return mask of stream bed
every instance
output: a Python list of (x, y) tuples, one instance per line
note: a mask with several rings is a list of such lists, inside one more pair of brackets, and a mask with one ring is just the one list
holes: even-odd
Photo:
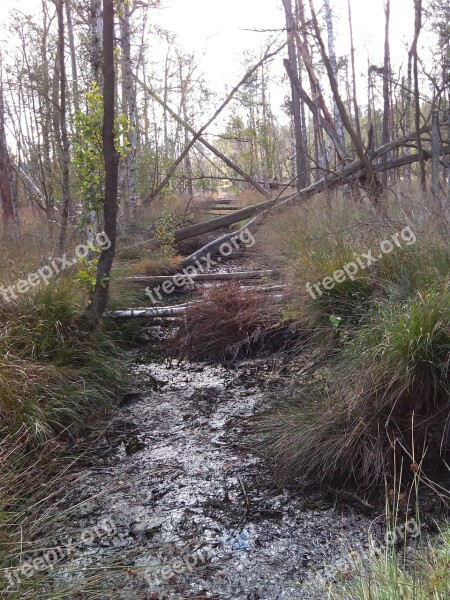
[[(148, 362), (145, 351), (134, 353), (130, 368), (132, 390), (124, 396), (121, 408), (74, 475), (73, 482), (59, 492), (59, 501), (71, 512), (60, 518), (56, 510), (52, 533), (58, 539), (82, 540), (55, 575), (62, 582), (72, 581), (80, 590), (89, 589), (91, 578), (95, 583), (95, 592), (78, 592), (73, 598), (174, 599), (260, 600), (328, 598), (326, 585), (343, 572), (350, 551), (362, 552), (368, 545), (368, 529), (379, 529), (383, 521), (356, 504), (337, 503), (316, 490), (278, 489), (274, 484), (268, 462), (254, 451), (254, 439), (250, 425), (251, 418), (265, 411), (271, 396), (285, 393), (289, 382), (272, 358), (245, 360), (230, 365), (181, 362), (168, 358)], [(151, 335), (163, 337), (165, 333), (156, 325)], [(81, 532), (94, 531), (90, 536)]]

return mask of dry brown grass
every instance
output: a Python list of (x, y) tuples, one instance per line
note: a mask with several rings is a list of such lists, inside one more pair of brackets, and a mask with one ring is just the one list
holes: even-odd
[(213, 360), (234, 359), (241, 355), (249, 352), (252, 345), (257, 344), (264, 345), (264, 336), (273, 330), (279, 319), (279, 313), (271, 300), (264, 295), (253, 290), (248, 291), (236, 284), (211, 287), (203, 292), (201, 302), (192, 305), (188, 310), (184, 322), (181, 326), (177, 344), (181, 344), (183, 356), (191, 360)]
[[(249, 206), (265, 201), (264, 196), (257, 191), (253, 189), (249, 189), (241, 192), (236, 195), (236, 205), (243, 208)], [(272, 197), (276, 198), (276, 192), (272, 192)]]
[(174, 257), (158, 256), (141, 260), (132, 266), (132, 272), (139, 275), (157, 276), (160, 275), (170, 275), (176, 273), (184, 257), (178, 255)]

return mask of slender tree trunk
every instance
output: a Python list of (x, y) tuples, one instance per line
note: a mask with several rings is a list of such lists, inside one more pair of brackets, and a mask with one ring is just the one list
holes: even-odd
[(412, 59), (413, 66), (414, 86), (415, 114), (415, 128), (417, 136), (417, 147), (419, 156), (420, 176), (420, 181), (422, 193), (426, 194), (426, 172), (422, 141), (420, 133), (420, 121), (421, 117), (420, 104), (419, 74), (418, 69), (418, 42), (422, 26), (422, 0), (414, 0), (415, 14), (415, 23), (414, 27), (415, 31), (413, 43), (410, 52)]
[[(90, 0), (89, 25), (89, 30), (90, 50), (89, 57), (91, 72), (91, 81), (101, 89), (102, 81), (103, 47), (103, 23), (102, 0)], [(97, 220), (97, 215), (95, 210), (91, 210), (86, 216), (86, 236), (88, 244), (94, 242), (94, 232), (101, 227)]]
[(128, 221), (130, 226), (135, 226), (136, 222), (137, 195), (136, 172), (136, 143), (137, 111), (136, 88), (133, 76), (133, 71), (131, 53), (130, 7), (127, 1), (123, 8), (123, 15), (121, 19), (121, 39), (123, 55), (123, 60), (122, 64), (123, 72), (123, 81), (124, 109), (129, 121), (130, 129), (128, 135), (129, 149), (129, 153), (126, 160), (126, 182), (128, 205)]
[[(297, 189), (299, 190), (305, 187), (307, 181), (305, 148), (303, 146), (302, 120), (301, 111), (301, 99), (295, 86), (291, 85), (292, 108), (295, 142), (295, 159), (297, 183)], [(298, 64), (294, 33), (296, 25), (293, 13), (291, 0), (283, 0), (286, 19), (286, 25), (288, 37), (288, 54), (290, 64), (294, 73), (298, 74)]]
[[(383, 78), (383, 99), (384, 103), (383, 118), (382, 145), (389, 143), (389, 129), (390, 107), (390, 87), (389, 83), (390, 67), (390, 51), (389, 38), (390, 16), (390, 0), (386, 0), (385, 11), (386, 18), (385, 25), (384, 59)], [(387, 188), (388, 182), (388, 171), (383, 171), (381, 177), (381, 181), (384, 188)], [(388, 162), (388, 157), (386, 154), (383, 158), (384, 163)]]
[(72, 15), (71, 0), (65, 0), (66, 15), (67, 21), (67, 27), (71, 61), (72, 83), (73, 106), (76, 112), (80, 111), (79, 96), (78, 75), (77, 68), (75, 44)]
[(340, 96), (338, 86), (334, 76), (331, 64), (327, 55), (314, 8), (313, 0), (310, 0), (312, 19), (315, 34), (325, 66), (333, 95), (337, 105), (344, 126), (353, 141), (359, 159), (365, 170), (365, 175), (361, 182), (365, 187), (375, 207), (379, 207), (379, 202), (381, 193), (380, 184), (371, 162), (367, 157), (364, 148), (362, 140), (357, 135), (351, 123), (350, 119)]
[(110, 242), (110, 247), (102, 251), (98, 260), (96, 285), (92, 301), (87, 310), (88, 318), (96, 327), (106, 308), (109, 294), (110, 275), (115, 253), (117, 228), (118, 198), (118, 175), (119, 155), (115, 146), (115, 80), (114, 57), (114, 0), (103, 0), (103, 94), (104, 104), (103, 127), (103, 148), (105, 169), (104, 231)]
[(102, 61), (102, 15), (101, 0), (90, 0), (89, 30), (90, 36), (90, 55), (91, 75), (92, 81), (100, 84), (101, 79)]
[(440, 163), (440, 142), (439, 119), (438, 111), (434, 111), (432, 117), (432, 184), (431, 188), (433, 196), (436, 198), (440, 198), (440, 183), (439, 179)]
[[(42, 117), (42, 156), (39, 156), (39, 161), (41, 168), (42, 187), (46, 198), (47, 214), (50, 231), (53, 229), (56, 219), (55, 211), (54, 188), (54, 176), (51, 158), (51, 131), (52, 115), (54, 108), (51, 101), (50, 80), (49, 70), (45, 67), (42, 72), (43, 80), (43, 99), (39, 103), (42, 107), (41, 113)], [(43, 9), (44, 20), (41, 47), (41, 60), (44, 65), (48, 64), (47, 48), (48, 40), (48, 32), (47, 13), (44, 6)], [(34, 102), (34, 95), (32, 91), (33, 104)]]
[[(450, 166), (448, 166), (446, 170), (447, 180), (447, 213), (450, 218)], [(449, 91), (448, 103), (447, 114), (447, 143), (450, 148), (450, 89)], [(450, 164), (450, 159), (447, 163)]]
[(353, 33), (352, 15), (351, 8), (351, 0), (348, 0), (349, 30), (350, 28), (351, 54), (352, 75), (353, 97), (353, 103), (355, 122), (355, 126), (356, 132), (359, 138), (362, 139), (361, 130), (359, 108), (357, 97), (356, 76), (355, 55), (355, 51)]
[(67, 83), (65, 61), (65, 39), (64, 16), (64, 0), (55, 0), (57, 13), (58, 25), (58, 39), (60, 67), (59, 69), (60, 79), (60, 100), (59, 105), (61, 138), (62, 148), (62, 196), (61, 219), (61, 226), (59, 238), (59, 248), (61, 255), (64, 250), (66, 243), (69, 211), (69, 207), (71, 202), (70, 185), (70, 144), (67, 129)]
[(3, 81), (3, 72), (1, 56), (0, 54), (0, 195), (2, 203), (3, 227), (3, 234), (6, 239), (16, 239), (20, 234), (20, 227), (15, 198), (15, 192), (13, 182), (13, 172), (10, 161), (6, 137), (5, 116)]
[[(325, 0), (325, 14), (327, 27), (328, 41), (328, 50), (330, 62), (336, 82), (338, 83), (338, 75), (337, 60), (335, 51), (334, 32), (333, 19), (330, 0)], [(338, 138), (342, 147), (345, 147), (344, 134), (344, 129), (336, 101), (334, 101), (334, 122)]]

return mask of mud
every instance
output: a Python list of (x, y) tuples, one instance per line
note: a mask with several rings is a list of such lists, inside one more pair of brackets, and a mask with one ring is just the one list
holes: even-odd
[[(80, 592), (72, 597), (165, 599), (200, 598), (260, 600), (327, 598), (326, 584), (338, 577), (350, 550), (359, 551), (368, 546), (367, 532), (374, 517), (351, 505), (336, 505), (317, 491), (281, 490), (274, 488), (268, 463), (253, 450), (249, 421), (267, 408), (269, 395), (282, 392), (288, 381), (270, 360), (248, 360), (229, 366), (200, 363), (190, 364), (167, 359), (146, 364), (146, 355), (142, 352), (135, 356), (131, 368), (133, 389), (124, 396), (121, 409), (103, 436), (89, 452), (89, 459), (76, 471), (73, 486), (60, 492), (65, 506), (70, 507), (70, 519), (56, 516), (53, 530), (55, 537), (79, 539), (80, 531), (94, 527), (105, 518), (112, 524), (109, 533), (79, 547), (55, 574), (60, 584), (70, 580)], [(93, 575), (98, 578), (95, 595), (82, 593)]]

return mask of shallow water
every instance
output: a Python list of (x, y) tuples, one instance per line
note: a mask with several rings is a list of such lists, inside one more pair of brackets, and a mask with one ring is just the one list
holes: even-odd
[(100, 587), (105, 586), (104, 597), (158, 599), (211, 598), (226, 600), (244, 599), (257, 600), (327, 598), (325, 583), (334, 579), (350, 549), (358, 551), (368, 545), (367, 532), (372, 519), (353, 506), (333, 505), (318, 493), (274, 489), (267, 463), (252, 451), (249, 419), (266, 408), (270, 394), (282, 394), (286, 383), (271, 362), (263, 360), (243, 361), (231, 367), (170, 361), (145, 363), (138, 356), (130, 368), (134, 387), (103, 437), (91, 451), (89, 461), (78, 472), (72, 488), (64, 489), (64, 505), (72, 507), (69, 527), (66, 516), (54, 525), (55, 537), (80, 539), (80, 532), (107, 518), (113, 525), (109, 532), (78, 548), (58, 573), (58, 580), (72, 579), (82, 590), (87, 576), (104, 568)]

